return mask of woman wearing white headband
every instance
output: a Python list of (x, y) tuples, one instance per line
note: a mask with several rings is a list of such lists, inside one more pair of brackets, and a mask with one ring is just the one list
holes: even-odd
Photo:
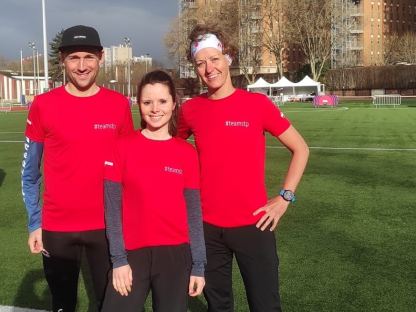
[[(235, 254), (245, 286), (250, 311), (264, 312), (281, 311), (278, 276), (278, 260), (274, 230), (290, 203), (295, 201), (294, 193), (306, 167), (309, 152), (308, 147), (302, 137), (273, 103), (266, 96), (245, 91), (234, 87), (232, 83), (229, 69), (236, 50), (230, 43), (225, 34), (217, 28), (206, 25), (197, 25), (188, 37), (191, 41), (188, 56), (194, 65), (197, 73), (209, 91), (184, 103), (181, 108), (179, 128), (179, 136), (186, 138), (193, 134), (199, 154), (201, 169), (201, 194), (207, 255), (206, 282), (204, 293), (208, 303), (208, 311), (233, 311), (234, 307), (232, 288), (232, 263)], [(265, 185), (265, 131), (273, 135), (293, 154), (285, 177), (282, 182), (281, 191), (268, 201)]]

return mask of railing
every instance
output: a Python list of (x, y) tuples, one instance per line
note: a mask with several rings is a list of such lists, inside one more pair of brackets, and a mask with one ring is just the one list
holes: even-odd
[(394, 107), (401, 105), (401, 95), (393, 94), (395, 95), (376, 95), (372, 96), (373, 101), (373, 105), (377, 106), (375, 107), (377, 108), (381, 106), (390, 105)]

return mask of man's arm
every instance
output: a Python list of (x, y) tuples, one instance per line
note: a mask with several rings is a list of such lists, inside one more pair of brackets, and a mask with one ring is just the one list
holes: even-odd
[(43, 143), (33, 141), (26, 137), (24, 148), (25, 150), (23, 156), (21, 176), (22, 186), (22, 195), (28, 215), (28, 221), (29, 239), (28, 241), (29, 247), (32, 253), (40, 253), (43, 249), (41, 230), (41, 219), (40, 196), (41, 172), (40, 170), (43, 151)]

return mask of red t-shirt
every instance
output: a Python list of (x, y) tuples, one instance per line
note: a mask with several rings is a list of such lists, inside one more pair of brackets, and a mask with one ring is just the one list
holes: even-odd
[(189, 242), (187, 215), (184, 194), (184, 189), (199, 189), (199, 169), (198, 158), (195, 148), (184, 140), (177, 138), (161, 141), (152, 140), (143, 136), (139, 130), (134, 135), (121, 139), (114, 156), (109, 158), (105, 163), (105, 179), (122, 183), (122, 224), (125, 249), (130, 250), (150, 246), (175, 245)]
[(31, 107), (27, 120), (26, 135), (31, 140), (43, 143), (44, 147), (44, 195), (42, 213), (42, 228), (51, 231), (79, 231), (99, 229), (105, 228), (103, 198), (103, 165), (104, 157), (113, 146), (117, 137), (134, 132), (131, 114), (127, 99), (122, 95), (102, 87), (97, 94), (89, 97), (77, 97), (70, 94), (62, 86), (47, 93), (37, 96)]
[(261, 216), (252, 216), (253, 212), (268, 202), (265, 184), (265, 130), (277, 137), (290, 127), (290, 123), (283, 114), (266, 96), (237, 89), (231, 96), (218, 100), (209, 100), (206, 95), (198, 96), (184, 103), (181, 108), (179, 127), (179, 136), (185, 138), (193, 134), (199, 155), (201, 171), (201, 198), (204, 222), (223, 227), (234, 227), (255, 224)]

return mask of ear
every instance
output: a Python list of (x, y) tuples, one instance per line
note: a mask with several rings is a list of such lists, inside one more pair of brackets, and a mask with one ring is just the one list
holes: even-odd
[(64, 52), (59, 52), (59, 56), (60, 62), (64, 67), (64, 59), (65, 61), (66, 54), (62, 53)]
[(232, 62), (232, 59), (230, 55), (229, 54), (225, 54), (225, 59), (226, 57), (229, 66), (231, 66)]
[(102, 50), (101, 52), (100, 50), (99, 58), (100, 56), (99, 63), (101, 65), (105, 64), (104, 63), (104, 50)]

